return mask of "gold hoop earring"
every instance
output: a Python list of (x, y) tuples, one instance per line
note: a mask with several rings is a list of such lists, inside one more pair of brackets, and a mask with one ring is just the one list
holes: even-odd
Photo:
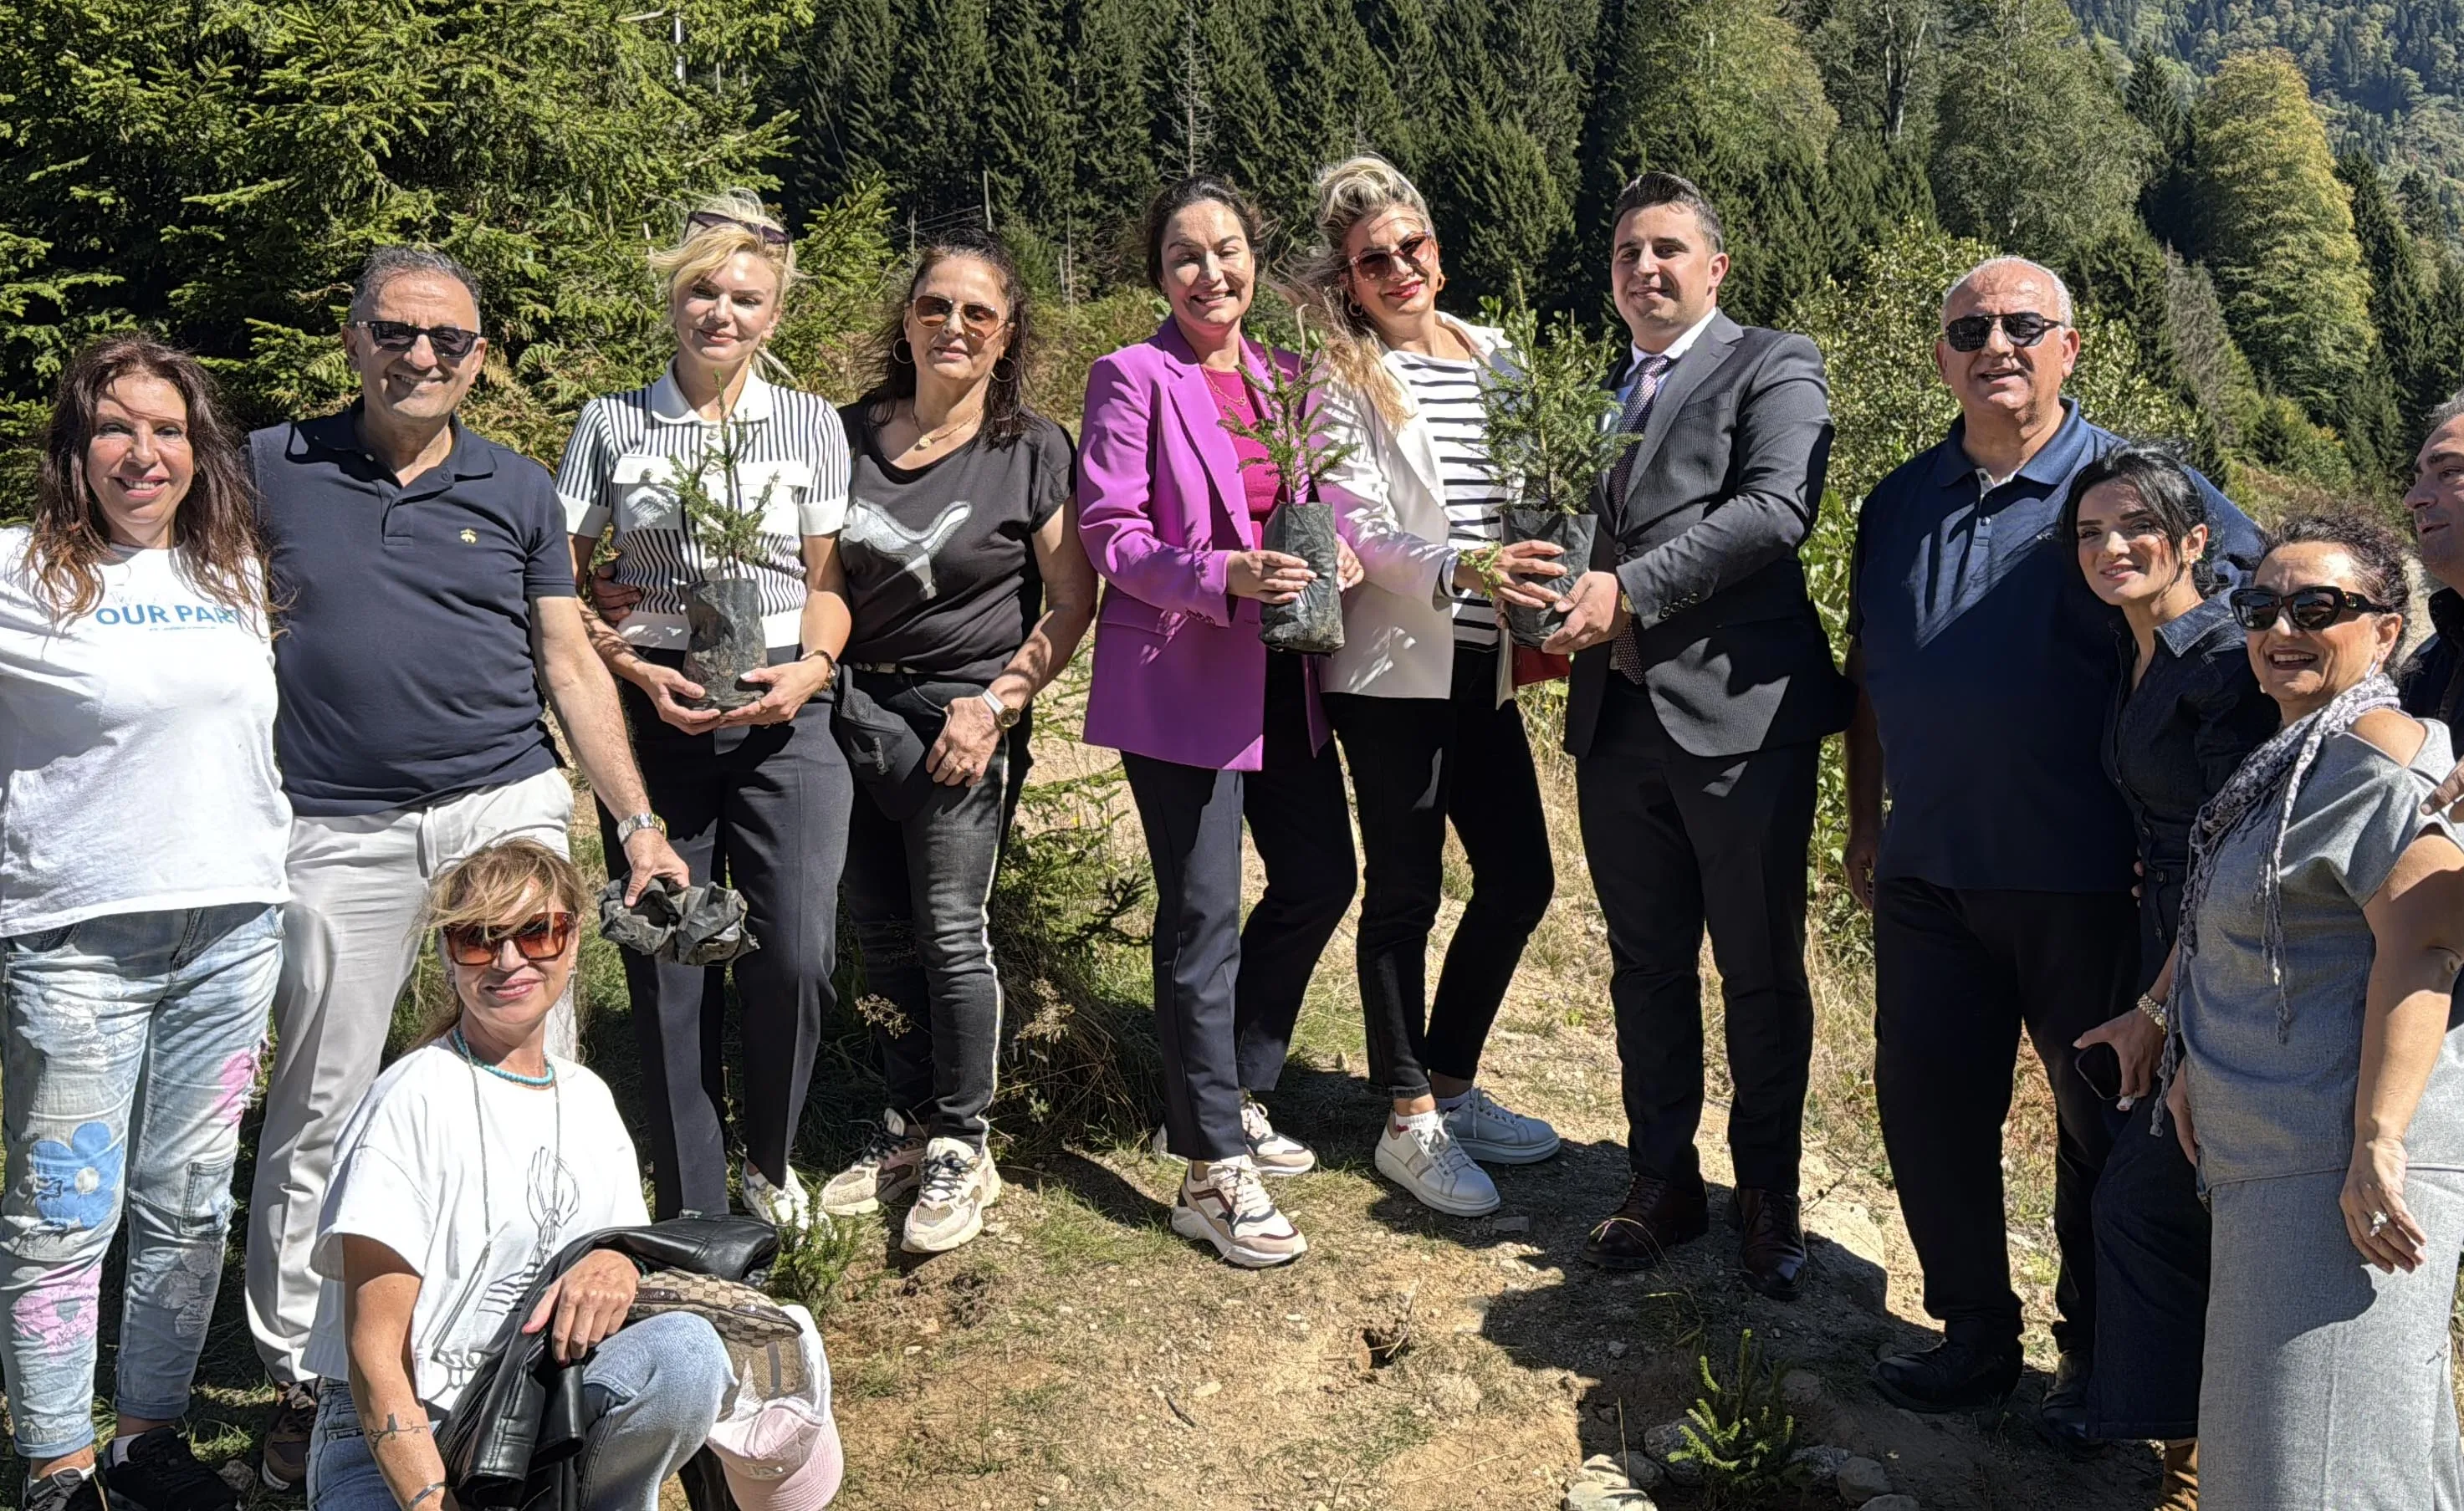
[[(891, 362), (898, 365), (914, 365), (914, 356), (912, 344), (902, 333), (893, 342), (890, 355)], [(905, 354), (901, 355), (900, 348), (906, 348)]]
[[(996, 361), (991, 369), (991, 375), (995, 382), (1007, 383), (1015, 381), (1017, 374), (1017, 366), (1014, 360), (1005, 357)], [(1010, 369), (1006, 374), (1001, 370), (1005, 362)]]

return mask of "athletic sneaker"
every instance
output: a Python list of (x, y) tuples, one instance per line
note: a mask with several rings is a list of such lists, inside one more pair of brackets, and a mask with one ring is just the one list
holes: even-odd
[(1408, 1116), (1390, 1115), (1375, 1150), (1375, 1160), (1379, 1171), (1397, 1183), (1423, 1205), (1453, 1216), (1478, 1216), (1496, 1211), (1502, 1200), (1491, 1179), (1452, 1137), (1441, 1115), (1433, 1110)]
[(1560, 1146), (1559, 1136), (1548, 1122), (1512, 1111), (1475, 1085), (1462, 1105), (1441, 1113), (1452, 1140), (1476, 1161), (1494, 1164), (1524, 1164), (1541, 1161), (1556, 1153)]
[(906, 1217), (901, 1246), (910, 1253), (933, 1254), (950, 1251), (975, 1238), (982, 1229), (982, 1212), (999, 1198), (1001, 1189), (999, 1173), (988, 1152), (957, 1138), (932, 1138), (922, 1159), (917, 1199)]
[(1255, 1164), (1244, 1156), (1212, 1162), (1203, 1180), (1186, 1172), (1170, 1220), (1175, 1231), (1186, 1237), (1206, 1239), (1228, 1261), (1243, 1268), (1264, 1268), (1287, 1262), (1307, 1252), (1306, 1240), (1267, 1195)]
[(1250, 1157), (1262, 1176), (1288, 1176), (1306, 1173), (1316, 1167), (1318, 1157), (1309, 1147), (1273, 1128), (1264, 1106), (1244, 1094), (1242, 1108), (1243, 1130)]
[(68, 1469), (59, 1471), (39, 1480), (29, 1478), (23, 1483), (23, 1511), (106, 1511), (99, 1476), (95, 1471)]
[(854, 1216), (877, 1211), (885, 1201), (896, 1199), (916, 1188), (925, 1148), (924, 1135), (910, 1127), (896, 1110), (884, 1110), (882, 1126), (876, 1127), (853, 1162), (825, 1185), (818, 1203), (824, 1212), (837, 1216)]
[(747, 1159), (741, 1167), (740, 1181), (743, 1199), (750, 1212), (777, 1228), (803, 1228), (811, 1225), (810, 1200), (791, 1166), (787, 1169), (784, 1187), (772, 1184), (751, 1161)]
[(219, 1476), (197, 1460), (176, 1426), (165, 1425), (105, 1449), (102, 1476), (112, 1508), (129, 1507), (137, 1511), (236, 1511), (240, 1498)]
[(267, 1487), (283, 1492), (297, 1491), (305, 1480), (309, 1442), (317, 1415), (317, 1380), (311, 1380), (279, 1387), (262, 1443), (260, 1478)]

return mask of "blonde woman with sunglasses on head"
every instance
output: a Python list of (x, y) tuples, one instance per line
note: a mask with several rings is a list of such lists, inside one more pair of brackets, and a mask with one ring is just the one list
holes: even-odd
[[(542, 1265), (584, 1234), (648, 1222), (634, 1147), (606, 1085), (587, 1068), (546, 1050), (546, 1017), (572, 978), (589, 901), (575, 866), (541, 843), (517, 839), (479, 850), (437, 878), (424, 920), (446, 963), (451, 998), (422, 1045), (398, 1060), (374, 1084), (346, 1127), (311, 1264), (323, 1285), (307, 1361), (322, 1385), (308, 1454), (307, 1491), (311, 1511), (448, 1511), (454, 1504), (435, 1435)], [(726, 1350), (705, 1318), (674, 1312), (627, 1324), (638, 1278), (632, 1259), (602, 1250), (566, 1268), (523, 1321), (561, 1364), (583, 1360), (583, 1393), (593, 1423), (580, 1466), (583, 1511), (655, 1511), (663, 1483), (701, 1448), (735, 1380)]]
[[(1529, 1164), (1555, 1153), (1560, 1140), (1547, 1123), (1508, 1110), (1476, 1084), (1480, 1055), (1526, 942), (1551, 899), (1554, 874), (1535, 768), (1512, 690), (1511, 648), (1471, 552), (1500, 547), (1505, 486), (1488, 469), (1482, 389), (1515, 361), (1501, 331), (1470, 325), (1439, 312), (1443, 255), (1422, 195), (1384, 159), (1365, 154), (1330, 166), (1318, 176), (1316, 220), (1323, 246), (1302, 279), (1307, 304), (1331, 326), (1324, 416), (1330, 436), (1353, 448), (1329, 480), (1367, 578), (1345, 601), (1345, 646), (1330, 659), (1324, 702), (1351, 772), (1368, 864), (1356, 951), (1372, 1080), (1393, 1102), (1375, 1153), (1378, 1169), (1428, 1208), (1459, 1216), (1492, 1212), (1502, 1199), (1482, 1163)], [(1433, 1002), (1425, 989), (1425, 959), (1441, 899), (1443, 843), (1450, 820), (1469, 857), (1474, 890), (1446, 953)], [(1531, 541), (1499, 551), (1500, 597), (1533, 608), (1554, 602), (1558, 547)]]
[[(650, 257), (678, 351), (657, 382), (586, 405), (558, 471), (577, 576), (594, 582), (593, 643), (616, 678), (654, 811), (697, 883), (721, 879), (745, 896), (758, 949), (734, 964), (742, 1054), (735, 1094), (745, 1154), (739, 1183), (748, 1209), (779, 1224), (808, 1221), (809, 1201), (788, 1160), (832, 988), (838, 883), (852, 787), (830, 727), (831, 689), (849, 625), (836, 552), (847, 497), (849, 453), (837, 413), (825, 399), (766, 381), (757, 368), (796, 281), (795, 249), (781, 222), (753, 195), (737, 190), (704, 203), (688, 216), (680, 241)], [(724, 1031), (717, 967), (685, 966), (626, 952), (625, 963), (642, 1060), (658, 1215), (729, 1210), (724, 1092), (710, 1080)], [(754, 576), (764, 618), (770, 663), (741, 679), (760, 695), (732, 712), (700, 705), (708, 692), (681, 671), (689, 638), (685, 595), (714, 564), (681, 507), (679, 471), (698, 466), (702, 481), (766, 503)], [(592, 580), (589, 560), (611, 526), (617, 554), (609, 580)], [(611, 858), (633, 822), (602, 810)]]

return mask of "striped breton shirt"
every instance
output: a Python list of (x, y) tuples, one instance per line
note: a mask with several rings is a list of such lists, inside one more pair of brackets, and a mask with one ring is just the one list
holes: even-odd
[(704, 576), (705, 558), (681, 512), (675, 484), (681, 468), (700, 467), (714, 497), (727, 485), (741, 501), (759, 499), (768, 491), (760, 560), (753, 564), (770, 647), (797, 647), (806, 590), (801, 537), (839, 533), (846, 512), (850, 468), (848, 444), (834, 405), (820, 396), (770, 383), (749, 373), (731, 416), (736, 429), (737, 457), (732, 484), (723, 483), (713, 449), (719, 427), (695, 413), (675, 385), (672, 367), (650, 385), (592, 400), (583, 408), (556, 476), (570, 534), (596, 538), (613, 523), (618, 552), (615, 580), (642, 590), (642, 600), (618, 628), (625, 642), (644, 649), (684, 650), (689, 640), (684, 593)]
[[(1407, 385), (1431, 434), (1440, 466), (1448, 520), (1448, 543), (1459, 552), (1500, 542), (1505, 490), (1489, 471), (1481, 390), (1487, 364), (1480, 360), (1450, 360), (1403, 351), (1390, 353), (1391, 367)], [(1481, 591), (1453, 587), (1450, 594), (1455, 643), (1483, 650), (1495, 647), (1500, 640), (1492, 602)]]

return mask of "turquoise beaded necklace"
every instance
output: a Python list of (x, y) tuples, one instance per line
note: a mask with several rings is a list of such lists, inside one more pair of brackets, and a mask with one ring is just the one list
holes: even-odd
[(481, 1062), (477, 1061), (457, 1024), (450, 1033), (451, 1041), (464, 1059), (474, 1067), (512, 1083), (533, 1088), (542, 1088), (554, 1085), (557, 1078), (552, 1062), (545, 1074), (534, 1077), (512, 1071), (497, 1064)]

